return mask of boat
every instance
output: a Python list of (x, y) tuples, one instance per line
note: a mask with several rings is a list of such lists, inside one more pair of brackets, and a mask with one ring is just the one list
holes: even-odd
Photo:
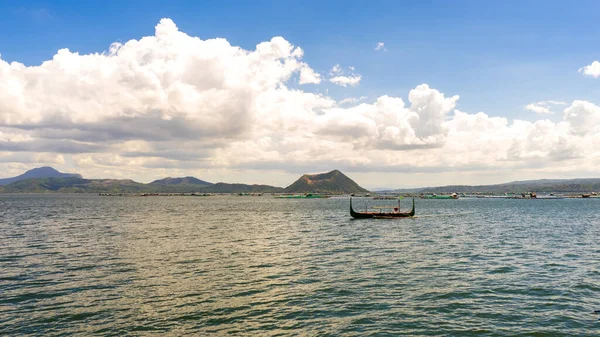
[(375, 218), (388, 219), (409, 217), (413, 217), (415, 214), (415, 202), (413, 197), (412, 210), (408, 212), (400, 212), (399, 208), (394, 208), (394, 212), (374, 212), (370, 211), (362, 212), (354, 212), (352, 205), (352, 198), (350, 198), (350, 214), (353, 218), (358, 219)]
[(455, 193), (450, 194), (452, 195), (439, 195), (435, 194), (422, 196), (421, 198), (426, 199), (457, 199), (460, 197)]

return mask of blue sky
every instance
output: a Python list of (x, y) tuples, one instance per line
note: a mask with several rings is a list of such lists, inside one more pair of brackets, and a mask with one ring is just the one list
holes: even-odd
[[(532, 102), (546, 100), (571, 101), (578, 98), (596, 101), (600, 83), (589, 78), (583, 79), (577, 70), (600, 56), (598, 13), (600, 9), (600, 1), (581, 1), (571, 4), (560, 1), (309, 1), (298, 2), (278, 1), (174, 1), (167, 3), (163, 1), (5, 1), (0, 3), (0, 52), (4, 60), (36, 65), (50, 58), (59, 48), (68, 48), (81, 54), (106, 50), (111, 43), (151, 35), (157, 22), (164, 17), (172, 18), (183, 32), (202, 38), (224, 37), (233, 44), (248, 49), (274, 36), (282, 36), (305, 51), (305, 60), (317, 71), (325, 72), (334, 64), (354, 66), (363, 79), (361, 86), (354, 88), (330, 88), (330, 94), (339, 97), (363, 95), (373, 97), (385, 94), (403, 97), (409, 89), (421, 83), (426, 83), (449, 95), (459, 94), (461, 99), (457, 109), (472, 112), (484, 111), (490, 115), (526, 119), (535, 117), (523, 107)], [(385, 43), (387, 52), (374, 52), (375, 44), (380, 41)]]
[[(0, 110), (0, 165), (7, 173), (46, 164), (94, 176), (111, 175), (110, 165), (129, 165), (121, 176), (146, 181), (166, 175), (193, 175), (206, 180), (238, 180), (267, 183), (276, 178), (281, 186), (299, 171), (316, 172), (337, 168), (352, 170), (371, 187), (387, 186), (391, 174), (420, 174), (409, 186), (451, 183), (490, 183), (523, 178), (554, 178), (595, 175), (594, 167), (600, 164), (600, 139), (592, 135), (600, 129), (600, 80), (577, 71), (600, 58), (600, 2), (518, 1), (233, 1), (6, 1), (0, 2), (0, 59), (35, 67), (53, 58), (62, 47), (83, 55), (108, 51), (111, 44), (153, 36), (161, 18), (170, 18), (192, 45), (194, 36), (204, 40), (221, 38), (252, 53), (260, 42), (282, 47), (282, 43), (270, 39), (279, 35), (305, 52), (301, 60), (323, 77), (321, 83), (300, 85), (292, 81), (285, 84), (303, 94), (320, 93), (330, 100), (279, 90), (281, 97), (266, 108), (276, 112), (264, 116), (250, 108), (241, 115), (249, 120), (292, 121), (316, 125), (309, 130), (288, 125), (289, 135), (268, 130), (274, 125), (258, 124), (240, 131), (264, 138), (239, 140), (240, 135), (224, 134), (210, 140), (190, 127), (197, 137), (183, 140), (177, 138), (157, 140), (140, 133), (121, 130), (117, 116), (131, 107), (105, 107), (96, 117), (90, 112), (73, 110), (70, 116), (63, 111), (82, 106), (97, 106), (120, 99), (108, 84), (88, 79), (85, 87), (67, 71), (69, 61), (56, 60), (43, 76), (31, 68), (21, 69), (2, 79), (0, 71), (0, 85), (23, 85), (14, 91), (38, 111), (21, 110), (10, 105), (18, 98), (0, 98), (0, 103), (12, 108), (4, 118)], [(106, 71), (106, 65), (135, 64), (142, 77), (162, 69), (147, 69), (143, 59), (108, 58), (83, 70)], [(310, 163), (290, 170), (300, 140), (323, 136), (323, 143), (304, 154)], [(338, 63), (347, 75), (354, 73), (361, 76), (360, 85), (343, 87), (330, 82), (330, 70)], [(216, 69), (197, 64), (187, 70), (198, 78), (217, 79), (231, 64), (225, 62)], [(377, 108), (380, 97), (399, 97), (406, 103), (412, 90), (425, 95), (422, 102), (405, 110), (392, 99)], [(36, 88), (41, 76), (63, 78), (64, 92)], [(452, 141), (451, 135), (487, 145), (476, 156)], [(565, 102), (556, 106), (545, 104), (555, 113), (540, 115), (524, 107), (543, 100)], [(125, 138), (90, 144), (89, 131), (120, 135)], [(258, 161), (242, 161), (228, 150), (262, 149), (251, 155)], [(156, 115), (138, 112), (146, 118), (138, 122), (161, 128), (170, 115), (151, 121)], [(59, 117), (68, 123), (62, 139), (47, 121)], [(358, 151), (355, 158), (319, 157), (325, 151)], [(209, 122), (241, 117), (224, 105), (223, 115), (207, 117)], [(277, 105), (284, 101), (302, 111), (278, 115)], [(344, 105), (342, 99), (364, 97), (368, 107)], [(132, 69), (125, 67), (110, 79), (114, 85), (123, 85), (123, 74)], [(271, 177), (259, 176), (254, 170), (267, 167), (278, 171)], [(52, 152), (40, 144), (59, 140), (61, 151)], [(181, 125), (206, 117), (192, 113), (182, 117)], [(271, 100), (268, 90), (252, 94), (255, 101)], [(212, 55), (212, 49), (196, 45), (193, 54)], [(120, 89), (135, 96), (142, 83)], [(174, 46), (172, 52), (186, 55), (186, 44)], [(169, 146), (197, 152), (166, 153)], [(188, 109), (175, 99), (167, 109)], [(415, 163), (402, 163), (403, 158), (421, 158)], [(468, 128), (490, 129), (473, 135)], [(158, 94), (172, 90), (163, 82)], [(506, 172), (493, 172), (493, 167), (506, 166)], [(205, 82), (194, 89), (200, 93), (207, 88)], [(270, 80), (279, 81), (278, 74), (267, 74)], [(178, 80), (190, 84), (196, 80), (182, 77)], [(186, 160), (163, 163), (178, 156)], [(226, 61), (234, 49), (222, 53)], [(506, 125), (493, 117), (507, 117)], [(208, 169), (199, 163), (203, 160), (212, 164)], [(191, 65), (182, 57), (180, 67)], [(156, 105), (150, 111), (160, 111), (165, 107)], [(374, 50), (381, 41), (386, 49)], [(164, 61), (158, 53), (154, 54), (158, 63)], [(468, 114), (456, 116), (454, 108)], [(420, 122), (415, 122), (413, 114), (420, 114)], [(564, 158), (588, 158), (576, 162)], [(292, 71), (298, 78), (301, 66)], [(577, 148), (578, 144), (589, 144), (589, 148)], [(275, 142), (289, 139), (285, 146)], [(185, 90), (175, 96), (185, 98)], [(338, 118), (318, 118), (322, 114)], [(242, 102), (248, 97), (235, 97)]]

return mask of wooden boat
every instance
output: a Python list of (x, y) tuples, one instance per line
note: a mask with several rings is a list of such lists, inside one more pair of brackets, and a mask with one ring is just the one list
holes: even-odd
[(350, 213), (353, 218), (358, 219), (374, 218), (391, 219), (396, 218), (413, 217), (415, 214), (415, 202), (413, 197), (412, 211), (406, 212), (401, 212), (397, 211), (391, 212), (354, 212), (352, 205), (352, 198), (350, 198)]

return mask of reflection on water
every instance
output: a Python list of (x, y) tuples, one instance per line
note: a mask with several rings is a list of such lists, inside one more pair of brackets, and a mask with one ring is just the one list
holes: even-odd
[[(388, 220), (351, 220), (348, 213), (348, 199), (276, 199), (269, 197), (108, 197), (69, 195), (0, 195), (0, 335), (33, 334), (89, 334), (112, 335), (158, 333), (162, 334), (303, 335), (414, 335), (491, 336), (526, 335), (547, 336), (600, 335), (600, 323), (592, 311), (600, 309), (600, 270), (598, 266), (600, 227), (596, 213), (600, 200), (491, 200), (485, 199), (417, 200), (417, 218)], [(375, 201), (357, 199), (357, 207)]]

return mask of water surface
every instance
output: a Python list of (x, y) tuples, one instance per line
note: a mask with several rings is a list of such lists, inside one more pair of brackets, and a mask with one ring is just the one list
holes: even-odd
[[(0, 335), (219, 335), (392, 336), (405, 335), (450, 336), (600, 336), (600, 323), (594, 310), (600, 310), (600, 222), (597, 215), (600, 199), (528, 200), (463, 199), (455, 200), (417, 200), (417, 219), (353, 220), (349, 217), (348, 198), (314, 199), (275, 199), (271, 197), (102, 197), (94, 195), (0, 195)], [(355, 209), (387, 202), (355, 198)], [(410, 202), (405, 199), (402, 208), (408, 208)]]

